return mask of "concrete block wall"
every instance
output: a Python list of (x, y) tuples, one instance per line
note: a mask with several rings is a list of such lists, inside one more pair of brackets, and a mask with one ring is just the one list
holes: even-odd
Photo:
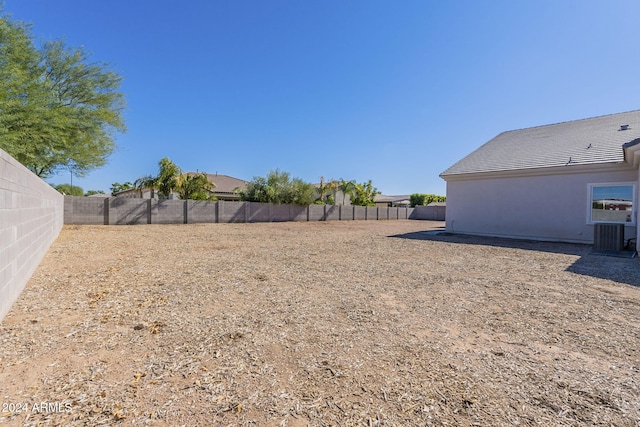
[(62, 228), (64, 219), (64, 197), (50, 186), (2, 150), (0, 150), (0, 322), (23, 289)]
[(108, 216), (106, 216), (108, 212), (108, 197), (103, 198), (97, 197), (82, 197), (64, 196), (64, 222), (68, 224), (108, 224)]
[(297, 206), (250, 202), (174, 200), (78, 197), (65, 196), (64, 219), (67, 224), (105, 224), (109, 225), (136, 224), (220, 223), (306, 221), (385, 220), (409, 219), (415, 217), (413, 208), (388, 208), (353, 206), (323, 205)]
[(354, 219), (357, 220), (365, 220), (366, 218), (366, 207), (362, 206), (355, 206), (353, 207), (354, 211)]
[(145, 224), (150, 223), (151, 210), (150, 208), (153, 199), (134, 199), (114, 197), (109, 199), (108, 216), (108, 225), (122, 225)]
[(302, 206), (290, 205), (291, 207), (291, 220), (294, 221), (308, 221), (308, 211), (307, 206)]
[(426, 220), (443, 221), (445, 220), (446, 208), (445, 206), (416, 206), (413, 210), (412, 214), (409, 217), (409, 219)]
[[(295, 205), (283, 205), (273, 204), (271, 210), (271, 221), (276, 222), (285, 222), (294, 220), (294, 211)], [(305, 221), (306, 219), (306, 211), (305, 213)]]
[(376, 207), (367, 206), (366, 208), (365, 206), (365, 219), (368, 220), (377, 220), (378, 218), (378, 208)]
[(248, 222), (270, 222), (272, 217), (271, 213), (272, 209), (272, 205), (267, 203), (247, 202), (246, 206), (248, 218)]
[(217, 202), (203, 201), (187, 200), (187, 223), (213, 223), (217, 222)]
[(355, 206), (339, 206), (340, 210), (340, 220), (344, 221), (353, 220), (354, 216)]
[(185, 223), (185, 213), (188, 212), (188, 206), (185, 200), (165, 200), (149, 199), (151, 202), (151, 224), (174, 224)]
[(325, 206), (327, 205), (312, 205), (308, 206), (308, 220), (311, 221), (321, 221), (325, 219)]
[(246, 222), (248, 221), (247, 216), (248, 213), (244, 202), (222, 201), (218, 201), (218, 222), (223, 223), (233, 223)]
[(324, 220), (329, 221), (333, 221), (340, 220), (340, 210), (341, 206), (335, 205), (324, 205), (325, 207), (325, 211)]

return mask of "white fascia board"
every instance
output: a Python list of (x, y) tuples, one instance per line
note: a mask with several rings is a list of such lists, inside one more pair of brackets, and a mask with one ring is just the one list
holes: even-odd
[[(634, 165), (627, 162), (604, 163), (573, 165), (554, 167), (507, 170), (501, 171), (479, 172), (472, 173), (439, 175), (446, 181), (457, 181), (524, 177), (563, 175), (569, 175), (591, 173), (616, 172), (633, 170), (638, 169), (638, 162)], [(640, 162), (640, 145), (636, 159)]]
[(640, 163), (640, 144), (636, 144), (629, 147), (625, 147), (624, 152), (625, 161), (634, 168), (637, 169)]

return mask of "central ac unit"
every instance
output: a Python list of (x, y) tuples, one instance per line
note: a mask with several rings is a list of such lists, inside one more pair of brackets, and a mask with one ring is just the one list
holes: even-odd
[(624, 250), (624, 224), (596, 223), (594, 231), (594, 249), (597, 250), (620, 251)]

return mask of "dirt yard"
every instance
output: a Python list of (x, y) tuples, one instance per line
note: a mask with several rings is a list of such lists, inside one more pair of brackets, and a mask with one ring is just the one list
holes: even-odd
[(120, 226), (66, 226), (0, 328), (0, 425), (34, 425), (273, 426), (593, 426), (638, 426), (640, 417), (640, 260), (591, 256), (589, 246), (524, 242), (454, 236), (430, 236), (420, 232), (442, 224), (422, 221)]

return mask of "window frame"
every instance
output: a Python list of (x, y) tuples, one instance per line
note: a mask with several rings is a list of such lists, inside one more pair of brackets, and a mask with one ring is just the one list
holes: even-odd
[[(638, 198), (637, 195), (637, 182), (631, 181), (626, 182), (617, 182), (595, 183), (589, 183), (587, 186), (587, 224), (592, 225), (602, 223), (609, 223), (624, 224), (630, 226), (636, 226), (636, 215)], [(632, 187), (632, 199), (631, 222), (624, 221), (622, 222), (610, 221), (595, 221), (592, 219), (593, 203), (593, 187), (620, 187), (622, 186), (628, 186)]]

